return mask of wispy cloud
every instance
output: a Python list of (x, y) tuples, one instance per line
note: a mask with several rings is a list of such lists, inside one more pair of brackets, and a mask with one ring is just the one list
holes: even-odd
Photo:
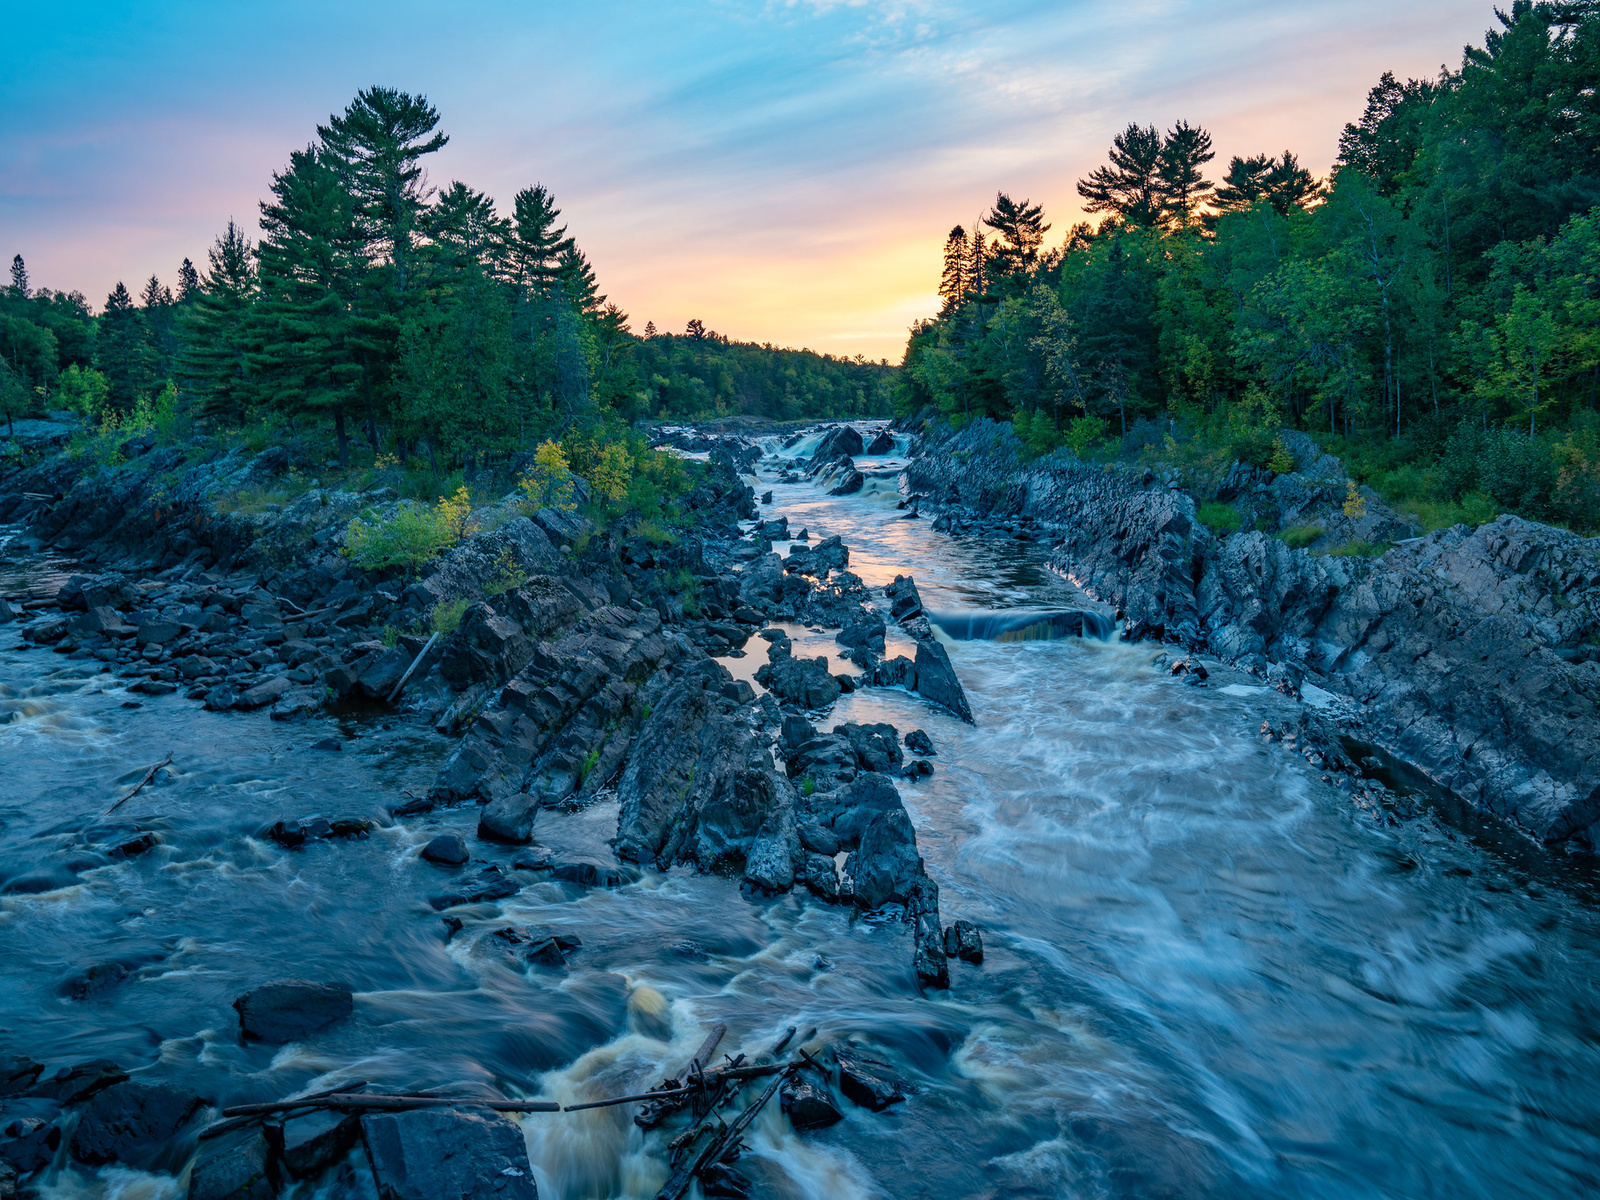
[(36, 281), (102, 297), (117, 280), (171, 275), (182, 256), (196, 258), (230, 216), (252, 221), (271, 172), (359, 87), (377, 81), (426, 93), (440, 108), (453, 141), (429, 170), (436, 181), (460, 177), (502, 199), (536, 179), (552, 186), (610, 293), (642, 322), (678, 328), (692, 315), (733, 336), (896, 357), (908, 322), (931, 307), (942, 233), (983, 209), (1000, 187), (1045, 202), (1058, 231), (1077, 216), (1073, 181), (1099, 161), (1112, 134), (1131, 120), (1167, 125), (1180, 116), (1213, 129), (1221, 155), (1293, 148), (1319, 170), (1332, 161), (1337, 133), (1382, 69), (1432, 75), (1492, 20), (1491, 8), (1452, 0), (1306, 0), (1290, 5), (1252, 0), (1013, 0), (960, 4), (937, 0), (668, 0), (651, 6), (600, 0), (583, 6), (498, 0), (444, 12), (419, 0), (331, 5), (304, 0), (224, 5), (178, 0), (153, 11), (104, 2), (32, 7), (11, 22), (12, 57), (0, 89), (0, 253), (24, 252)]

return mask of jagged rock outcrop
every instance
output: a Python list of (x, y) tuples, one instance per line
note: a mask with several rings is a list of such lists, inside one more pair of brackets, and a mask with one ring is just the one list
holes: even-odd
[[(1194, 499), (1172, 479), (1146, 470), (1089, 465), (1059, 454), (1024, 465), (1009, 431), (980, 421), (955, 436), (936, 439), (910, 469), (910, 487), (933, 495), (949, 512), (1033, 520), (1057, 539), (1050, 561), (1093, 598), (1115, 606), (1131, 638), (1152, 637), (1210, 653), (1266, 676), (1275, 669), (1290, 689), (1301, 678), (1355, 702), (1341, 717), (1346, 733), (1380, 746), (1455, 792), (1544, 840), (1593, 844), (1600, 792), (1600, 542), (1508, 515), (1474, 529), (1461, 526), (1402, 541), (1376, 558), (1318, 555), (1255, 530), (1220, 537), (1194, 520)], [(1234, 470), (1223, 487), (1272, 499), (1272, 524), (1316, 522), (1373, 541), (1410, 530), (1368, 492), (1349, 518), (1334, 514), (1333, 498), (1349, 493), (1336, 461), (1306, 449), (1310, 439), (1289, 434), (1300, 471), (1271, 478)]]

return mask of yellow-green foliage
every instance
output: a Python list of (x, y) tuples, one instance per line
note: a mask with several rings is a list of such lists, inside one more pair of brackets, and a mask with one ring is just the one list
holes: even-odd
[(595, 467), (592, 480), (595, 492), (609, 502), (615, 503), (626, 497), (634, 474), (634, 462), (625, 445), (615, 442), (605, 446)]
[(352, 519), (345, 532), (343, 552), (365, 570), (374, 570), (395, 566), (414, 568), (433, 559), (472, 531), (471, 504), (467, 489), (462, 485), (452, 497), (440, 497), (436, 506), (429, 508), (413, 504), (402, 504), (391, 518), (383, 519), (363, 515)]
[(442, 635), (447, 635), (454, 632), (459, 628), (464, 614), (471, 602), (465, 598), (459, 598), (454, 600), (442, 601), (431, 610), (429, 620), (432, 631)]
[(1366, 516), (1366, 501), (1354, 480), (1348, 480), (1343, 509), (1345, 516), (1355, 521)]
[(55, 391), (56, 401), (62, 406), (97, 424), (103, 411), (108, 407), (109, 383), (104, 374), (92, 368), (81, 368), (75, 362), (58, 376)]
[(561, 445), (547, 439), (536, 449), (534, 464), (518, 483), (527, 497), (529, 506), (535, 510), (545, 508), (566, 511), (576, 508), (575, 490), (573, 485), (568, 458)]
[(530, 577), (509, 549), (502, 551), (497, 561), (497, 574), (483, 589), (486, 596), (492, 597), (523, 587), (528, 581)]

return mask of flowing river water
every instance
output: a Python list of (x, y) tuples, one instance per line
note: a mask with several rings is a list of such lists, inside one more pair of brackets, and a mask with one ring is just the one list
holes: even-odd
[[(459, 830), (488, 861), (512, 854), (471, 840), (477, 814), (459, 810), (382, 826), (368, 838), (284, 850), (258, 835), (271, 821), (314, 814), (378, 817), (407, 791), (424, 791), (448, 748), (447, 740), (371, 713), (282, 725), (256, 715), (208, 713), (180, 697), (128, 697), (112, 677), (19, 643), (12, 625), (0, 642), (0, 1053), (23, 1052), (54, 1067), (102, 1056), (236, 1103), (362, 1079), (395, 1090), (482, 1081), (513, 1095), (571, 1102), (644, 1089), (684, 1065), (710, 1021), (728, 1022), (724, 1051), (760, 1051), (791, 1024), (869, 1043), (896, 1063), (914, 1093), (883, 1115), (852, 1107), (834, 1128), (796, 1136), (774, 1103), (753, 1128), (741, 1167), (769, 1197), (1571, 1197), (1600, 1189), (1600, 923), (1589, 871), (1477, 822), (1377, 824), (1256, 730), (1272, 694), (1185, 686), (1152, 668), (1153, 648), (1099, 640), (953, 641), (948, 647), (977, 719), (970, 727), (895, 689), (846, 694), (826, 722), (882, 721), (930, 732), (938, 753), (932, 778), (901, 787), (948, 922), (964, 916), (984, 929), (984, 965), (953, 962), (949, 992), (918, 992), (907, 928), (794, 895), (755, 904), (732, 881), (665, 871), (613, 891), (542, 882), (501, 903), (461, 911), (469, 926), (452, 940), (426, 899), (446, 877), (417, 853), (436, 832)], [(869, 587), (913, 573), (929, 610), (967, 613), (1080, 605), (1034, 543), (948, 537), (895, 509), (892, 479), (842, 499), (764, 471), (771, 509), (816, 538), (840, 534)], [(522, 1120), (542, 1197), (651, 1197), (663, 1178), (668, 1129), (641, 1134), (623, 1108)], [(230, 1002), (249, 986), (280, 976), (348, 980), (358, 992), (354, 1017), (300, 1044), (241, 1046)], [(62, 1161), (43, 1184), (46, 1197), (152, 1199), (182, 1195), (183, 1178)], [(603, 799), (581, 811), (541, 813), (534, 838), (556, 851), (608, 858), (617, 807)], [(519, 965), (480, 935), (509, 919), (577, 934), (584, 943), (565, 969)], [(159, 831), (161, 844), (132, 861), (107, 863), (82, 847), (115, 821)], [(372, 1197), (374, 1187), (358, 1161), (290, 1196)], [(61, 982), (113, 959), (131, 974), (85, 1000), (66, 995)], [(170, 750), (174, 766), (110, 817), (99, 815)], [(798, 654), (839, 653), (829, 636), (790, 626)], [(755, 638), (728, 666), (748, 679), (767, 649)]]

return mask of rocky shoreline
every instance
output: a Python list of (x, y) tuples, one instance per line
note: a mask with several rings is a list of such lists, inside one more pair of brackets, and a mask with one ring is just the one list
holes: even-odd
[[(1051, 564), (1093, 600), (1112, 608), (1126, 638), (1166, 643), (1178, 660), (1204, 653), (1314, 702), (1304, 726), (1335, 773), (1359, 777), (1361, 758), (1388, 757), (1541, 841), (1593, 851), (1600, 812), (1600, 542), (1508, 515), (1471, 530), (1463, 525), (1419, 537), (1370, 491), (1356, 490), (1360, 504), (1347, 504), (1352, 488), (1340, 464), (1301, 435), (1285, 435), (1296, 469), (1281, 476), (1235, 464), (1216, 496), (1234, 503), (1258, 528), (1219, 534), (1197, 520), (1195, 496), (1182, 488), (1175, 472), (1084, 463), (1062, 453), (1029, 462), (1009, 427), (982, 420), (956, 433), (935, 425), (918, 439), (905, 479), (910, 502), (938, 512), (936, 526), (959, 535), (1037, 539), (1051, 545)], [(1275, 535), (1294, 527), (1322, 529), (1317, 547), (1352, 540), (1396, 543), (1374, 559), (1291, 548)]]

